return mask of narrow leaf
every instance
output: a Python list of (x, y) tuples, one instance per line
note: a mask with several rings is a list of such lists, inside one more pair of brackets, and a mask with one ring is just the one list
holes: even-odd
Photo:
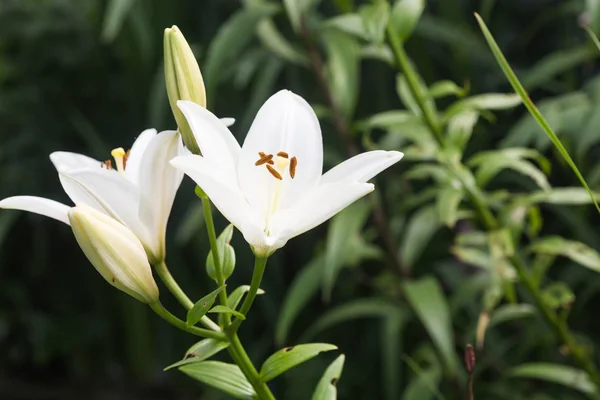
[(459, 365), (454, 346), (454, 338), (450, 316), (450, 310), (445, 297), (437, 281), (434, 278), (428, 277), (417, 281), (412, 281), (404, 283), (403, 287), (407, 300), (425, 327), (444, 361), (445, 366), (447, 371), (452, 374), (457, 370)]
[(314, 393), (313, 392), (312, 400), (337, 400), (337, 383), (341, 376), (345, 360), (345, 356), (342, 354), (335, 360), (328, 367), (319, 381)]
[(587, 245), (581, 242), (565, 239), (559, 236), (550, 236), (538, 240), (531, 245), (530, 250), (537, 253), (552, 255), (561, 255), (588, 268), (597, 272), (600, 272), (600, 255), (598, 252)]
[[(249, 285), (242, 285), (237, 288), (228, 296), (227, 303), (227, 307), (233, 310), (235, 310), (239, 304), (239, 303), (243, 297), (243, 295), (249, 291), (250, 287)], [(265, 293), (263, 289), (258, 289), (257, 294), (261, 295)]]
[(188, 311), (187, 315), (186, 324), (190, 326), (194, 325), (199, 322), (202, 317), (206, 314), (213, 304), (215, 300), (219, 293), (225, 289), (226, 285), (223, 285), (214, 291), (205, 296), (196, 302), (192, 308)]
[(185, 365), (204, 361), (229, 346), (228, 342), (219, 341), (214, 339), (207, 338), (198, 342), (188, 349), (183, 359), (165, 368), (164, 371)]
[(395, 32), (402, 41), (404, 41), (409, 38), (418, 22), (425, 7), (425, 0), (397, 0), (393, 6), (390, 21), (391, 25)]
[(263, 364), (260, 371), (260, 377), (261, 381), (266, 382), (270, 381), (284, 372), (300, 364), (313, 358), (321, 353), (337, 349), (337, 346), (323, 343), (312, 343), (310, 344), (303, 344), (284, 348), (271, 355)]
[(581, 370), (563, 365), (547, 363), (530, 363), (518, 366), (509, 371), (509, 376), (523, 378), (529, 378), (538, 379), (559, 384), (579, 391), (589, 395), (596, 394), (596, 390), (587, 373)]
[(593, 194), (585, 180), (567, 151), (557, 136), (531, 100), (511, 68), (484, 22), (478, 14), (474, 14), (486, 39), (498, 63), (517, 94), (520, 96), (527, 109), (549, 137), (578, 178), (581, 183), (587, 190), (597, 210), (600, 214), (600, 207), (596, 201)]
[(252, 386), (247, 380), (238, 366), (216, 361), (205, 361), (182, 366), (178, 369), (191, 377), (199, 381), (222, 391), (238, 399), (248, 399), (255, 398), (256, 394)]
[(246, 319), (245, 315), (240, 312), (233, 310), (228, 307), (221, 305), (216, 305), (207, 312), (212, 313), (231, 314), (241, 319), (241, 320), (245, 320)]

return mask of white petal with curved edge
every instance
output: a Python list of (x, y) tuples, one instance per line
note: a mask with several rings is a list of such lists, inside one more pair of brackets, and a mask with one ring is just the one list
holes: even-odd
[(240, 151), (239, 144), (233, 135), (221, 121), (213, 114), (201, 106), (192, 102), (180, 100), (176, 103), (186, 118), (190, 126), (204, 158), (214, 164), (217, 165), (228, 174), (235, 174), (235, 168)]
[[(221, 213), (228, 220), (240, 230), (249, 223), (256, 224), (257, 221), (255, 213), (246, 201), (235, 181), (235, 177), (232, 179), (214, 164), (203, 157), (195, 155), (177, 157), (170, 161), (172, 165), (181, 170), (198, 184), (211, 200), (215, 206)], [(264, 229), (264, 227), (259, 227), (259, 229)]]
[(288, 240), (317, 226), (324, 222), (355, 201), (374, 190), (374, 185), (367, 183), (335, 183), (320, 185), (297, 201), (293, 206), (283, 211), (279, 212), (273, 216), (269, 226), (270, 236), (274, 236), (282, 239)]
[(403, 153), (395, 151), (390, 151), (376, 150), (357, 155), (341, 163), (330, 170), (321, 177), (321, 184), (340, 182), (366, 182), (373, 177), (397, 162), (403, 157)]
[(224, 118), (220, 118), (220, 121), (227, 127), (229, 127), (235, 124), (235, 118), (225, 117)]
[(65, 205), (56, 201), (44, 198), (33, 196), (15, 196), (4, 199), (0, 202), (0, 208), (27, 211), (46, 216), (54, 219), (69, 225), (68, 212), (71, 207)]
[(101, 162), (90, 157), (81, 154), (61, 151), (50, 153), (50, 159), (58, 172), (68, 172), (74, 170), (90, 168), (100, 168)]
[(126, 177), (136, 184), (138, 181), (140, 172), (140, 168), (146, 148), (151, 141), (157, 134), (156, 129), (146, 129), (139, 135), (132, 145), (126, 162), (125, 173)]
[(287, 172), (283, 177), (285, 186), (281, 189), (280, 208), (285, 208), (294, 200), (317, 185), (322, 172), (323, 152), (321, 131), (317, 117), (308, 103), (301, 97), (287, 90), (281, 90), (267, 100), (258, 112), (243, 145), (237, 168), (239, 184), (249, 202), (258, 209), (264, 209), (273, 197), (272, 189), (275, 178), (270, 175), (264, 165), (258, 167), (254, 164), (259, 158), (259, 152), (276, 155), (280, 151), (287, 152), (290, 157), (296, 157), (298, 163), (293, 181)]
[(141, 199), (139, 213), (140, 218), (148, 230), (154, 251), (155, 261), (163, 261), (165, 254), (165, 235), (167, 223), (176, 194), (184, 174), (170, 164), (170, 160), (178, 156), (182, 147), (180, 135), (175, 131), (164, 131), (155, 136), (147, 146), (141, 165), (139, 179), (139, 187)]
[(67, 194), (75, 204), (82, 203), (95, 208), (122, 223), (131, 229), (148, 250), (150, 242), (148, 232), (138, 215), (139, 207), (139, 190), (134, 184), (114, 170), (97, 169), (99, 170), (83, 170), (60, 174), (60, 179), (64, 189)]

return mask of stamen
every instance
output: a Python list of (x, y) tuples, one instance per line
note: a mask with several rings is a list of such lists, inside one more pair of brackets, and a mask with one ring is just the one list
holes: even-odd
[(101, 168), (104, 168), (108, 170), (112, 170), (112, 161), (110, 160), (106, 160), (102, 162), (101, 163)]
[(268, 171), (277, 179), (280, 180), (282, 180), (282, 177), (280, 173), (276, 170), (271, 165), (267, 164), (266, 166)]
[(261, 151), (262, 152), (258, 152), (260, 158), (264, 158), (267, 154)]
[(125, 154), (123, 158), (123, 168), (125, 171), (127, 163), (127, 162), (130, 155), (131, 150), (129, 148)]
[(271, 164), (273, 163), (272, 159), (273, 157), (274, 156), (270, 154), (268, 155), (263, 153), (261, 154), (265, 154), (257, 161), (256, 161), (255, 165), (258, 166), (268, 163)]
[(111, 154), (115, 160), (117, 166), (117, 170), (121, 173), (125, 172), (124, 171), (124, 161), (123, 161), (126, 154), (123, 148), (119, 147), (120, 148), (116, 148), (111, 151)]
[(281, 151), (277, 153), (277, 156), (282, 157), (288, 159), (286, 158), (290, 158), (289, 157), (288, 153)]
[(290, 177), (293, 179), (295, 176), (296, 169), (298, 162), (297, 163), (297, 159), (295, 156), (291, 158), (289, 168)]

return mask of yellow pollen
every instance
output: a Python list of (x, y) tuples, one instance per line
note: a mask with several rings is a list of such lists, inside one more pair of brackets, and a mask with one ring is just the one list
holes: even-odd
[(115, 160), (116, 166), (119, 173), (123, 173), (125, 169), (124, 164), (124, 159), (126, 155), (126, 154), (125, 150), (121, 147), (112, 150), (111, 153), (112, 156)]

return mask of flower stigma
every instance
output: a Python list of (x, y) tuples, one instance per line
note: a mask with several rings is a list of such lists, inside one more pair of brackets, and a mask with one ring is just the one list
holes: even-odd
[[(111, 156), (115, 159), (116, 168), (119, 173), (123, 174), (126, 168), (127, 160), (131, 151), (129, 149), (127, 152), (121, 147), (111, 150)], [(109, 159), (101, 163), (101, 168), (105, 168), (109, 170), (113, 170), (112, 161)]]

